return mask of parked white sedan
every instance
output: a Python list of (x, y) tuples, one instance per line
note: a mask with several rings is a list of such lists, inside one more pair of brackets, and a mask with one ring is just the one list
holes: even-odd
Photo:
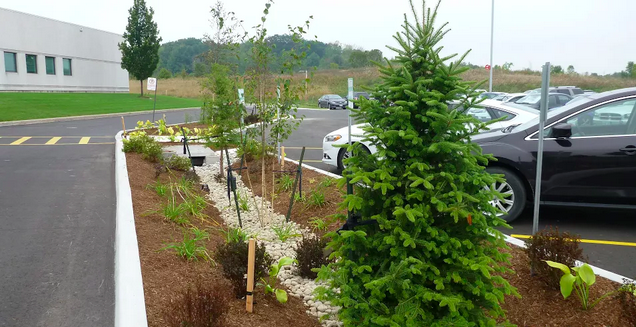
[[(530, 109), (518, 108), (513, 108), (494, 100), (485, 100), (479, 104), (481, 108), (470, 108), (467, 113), (484, 122), (496, 119), (502, 117), (506, 118), (490, 125), (490, 130), (498, 130), (513, 125), (518, 125), (528, 121), (538, 116), (539, 111)], [(349, 140), (348, 125), (328, 134), (323, 140), (323, 155), (322, 162), (326, 164), (334, 166), (340, 169), (344, 169), (343, 160), (349, 157), (349, 153), (344, 150), (346, 149), (335, 146), (347, 144)], [(364, 132), (363, 128), (365, 124), (356, 124), (351, 126), (351, 143), (361, 143), (364, 149), (372, 153), (376, 152), (376, 148), (369, 142), (363, 140), (363, 136)]]

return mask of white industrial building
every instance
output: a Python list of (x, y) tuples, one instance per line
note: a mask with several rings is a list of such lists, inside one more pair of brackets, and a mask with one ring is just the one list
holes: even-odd
[(0, 8), (0, 91), (37, 91), (72, 92), (129, 92), (128, 72), (121, 68), (121, 53), (117, 45), (123, 40), (121, 35), (63, 22), (16, 11)]

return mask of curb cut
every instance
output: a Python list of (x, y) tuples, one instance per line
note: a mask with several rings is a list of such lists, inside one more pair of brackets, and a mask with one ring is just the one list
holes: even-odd
[[(65, 121), (92, 120), (93, 119), (115, 117), (124, 116), (128, 116), (140, 114), (145, 114), (152, 113), (152, 110), (145, 110), (147, 111), (126, 112), (106, 114), (85, 115), (81, 116), (76, 116), (60, 117), (39, 119), (27, 120), (23, 120), (4, 122), (0, 122), (0, 127), (15, 126), (38, 124)], [(188, 110), (201, 109), (197, 107), (193, 107), (191, 108), (182, 108), (166, 109), (156, 110), (155, 113), (163, 113), (178, 110)]]
[(116, 204), (115, 268), (115, 327), (147, 327), (147, 320), (142, 277), (137, 238), (135, 227), (132, 198), (128, 176), (126, 158), (123, 151), (122, 130), (116, 135), (115, 160)]
[[(635, 281), (619, 274), (588, 264), (594, 271), (596, 275), (603, 277), (614, 282), (621, 283), (625, 280), (632, 282)], [(520, 239), (514, 238), (508, 235), (502, 233), (506, 242), (513, 245), (523, 248), (526, 248), (525, 242)], [(327, 171), (307, 165), (303, 163), (302, 165), (303, 167), (314, 171), (338, 179), (343, 177)], [(298, 162), (291, 159), (285, 158), (285, 160), (293, 163), (298, 164)], [(583, 264), (584, 262), (576, 260), (576, 265), (579, 266)]]

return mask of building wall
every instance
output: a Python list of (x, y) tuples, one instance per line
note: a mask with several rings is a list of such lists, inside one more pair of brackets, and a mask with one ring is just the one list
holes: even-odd
[[(14, 11), (0, 8), (0, 91), (53, 91), (98, 92), (129, 92), (128, 72), (121, 68), (121, 53), (117, 44), (123, 40), (121, 35)], [(15, 52), (17, 61), (17, 72), (5, 72), (4, 52)], [(37, 55), (37, 74), (27, 73), (26, 54)], [(55, 57), (56, 75), (46, 75), (45, 56)], [(65, 76), (63, 72), (63, 58), (72, 59), (72, 76)]]

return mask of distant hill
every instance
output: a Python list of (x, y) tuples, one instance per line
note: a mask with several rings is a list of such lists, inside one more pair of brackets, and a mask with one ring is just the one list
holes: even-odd
[[(326, 43), (319, 41), (307, 41), (301, 46), (305, 51), (307, 55), (300, 69), (310, 69), (314, 67), (318, 69), (345, 69), (372, 66), (372, 61), (382, 61), (382, 52), (377, 49), (367, 51), (337, 42), (333, 43)], [(203, 39), (189, 38), (165, 43), (159, 49), (160, 59), (156, 73), (165, 68), (174, 75), (183, 74), (201, 76), (209, 72), (209, 67), (204, 59), (205, 55), (210, 49), (210, 45), (205, 43)], [(290, 35), (272, 35), (267, 40), (275, 46), (272, 53), (273, 59), (270, 69), (277, 72), (282, 66), (281, 54), (285, 51), (289, 51), (292, 47), (297, 46), (292, 40)], [(234, 64), (238, 66), (239, 72), (243, 73), (251, 64), (249, 60), (249, 52), (252, 46), (248, 43), (242, 43), (239, 48), (239, 60), (235, 60)], [(305, 45), (309, 46), (308, 50)]]

